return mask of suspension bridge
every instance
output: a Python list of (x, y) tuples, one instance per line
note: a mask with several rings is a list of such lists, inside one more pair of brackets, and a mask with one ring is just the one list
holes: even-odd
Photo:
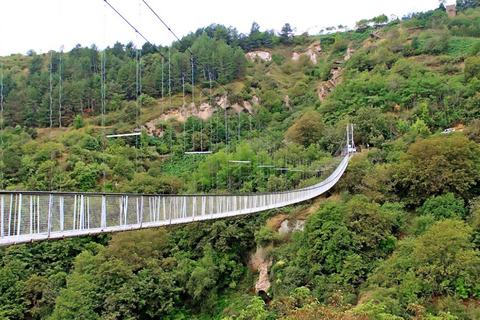
[[(353, 139), (353, 125), (348, 125), (347, 130), (347, 140), (343, 159), (333, 172), (324, 180), (311, 186), (294, 190), (263, 193), (195, 194), (176, 195), (120, 193), (93, 193), (50, 191), (0, 191), (0, 246), (4, 246), (46, 240), (157, 227), (244, 215), (287, 206), (317, 197), (332, 188), (342, 176), (346, 169), (351, 156), (355, 151)], [(105, 54), (101, 62), (102, 118), (102, 127), (105, 123), (106, 75), (105, 67)], [(52, 54), (50, 54), (50, 129), (52, 126)], [(154, 47), (138, 30), (105, 0), (107, 4), (145, 40)], [(137, 53), (137, 95), (141, 88), (141, 70)], [(139, 136), (139, 132), (131, 133), (104, 135), (105, 139), (129, 136)], [(2, 68), (1, 89), (1, 128), (3, 137), (3, 70)], [(61, 126), (61, 73), (59, 73), (59, 126)], [(194, 75), (193, 54), (186, 48), (191, 55), (192, 95), (193, 102)], [(212, 153), (202, 147), (200, 151), (190, 151), (184, 150), (185, 154)], [(182, 73), (183, 95), (183, 109), (185, 109), (185, 79), (186, 75)], [(146, 5), (166, 27), (170, 30), (147, 3), (143, 0)], [(234, 163), (250, 163), (250, 160), (230, 160)], [(165, 57), (162, 53), (162, 99), (163, 97), (163, 61)], [(169, 57), (169, 85), (171, 63)], [(272, 165), (264, 165), (258, 167), (275, 167)], [(210, 88), (212, 77), (209, 70)], [(290, 168), (275, 168), (279, 170), (286, 170)], [(59, 64), (61, 69), (61, 54)], [(182, 45), (181, 41), (175, 36)]]
[(246, 194), (214, 194), (180, 195), (116, 194), (17, 191), (17, 192), (0, 191), (0, 246), (45, 240), (147, 228), (244, 215), (286, 206), (314, 198), (326, 192), (338, 182), (347, 167), (351, 154), (347, 153), (333, 173), (321, 182), (309, 187), (281, 192)]

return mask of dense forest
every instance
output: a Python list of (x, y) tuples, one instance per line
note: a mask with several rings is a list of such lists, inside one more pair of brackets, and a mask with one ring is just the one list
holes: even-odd
[[(285, 190), (312, 185), (333, 171), (345, 146), (345, 126), (353, 122), (358, 153), (351, 159), (345, 175), (328, 195), (302, 204), (252, 215), (176, 226), (19, 245), (0, 248), (0, 319), (480, 319), (480, 90), (480, 3), (466, 0), (457, 2), (457, 15), (449, 16), (443, 4), (437, 9), (390, 21), (385, 15), (359, 21), (356, 29), (319, 35), (293, 35), (292, 26), (285, 24), (280, 32), (262, 31), (255, 22), (247, 36), (218, 24), (202, 28), (167, 47), (118, 43), (104, 50), (78, 45), (69, 52), (29, 53), (2, 57), (2, 110), (0, 174), (2, 189), (166, 194), (193, 193), (263, 192)], [(254, 291), (260, 270), (252, 260), (257, 252), (268, 269), (269, 288)], [(140, 132), (139, 136), (109, 138), (105, 135)], [(274, 170), (270, 166), (296, 168), (289, 171)]]

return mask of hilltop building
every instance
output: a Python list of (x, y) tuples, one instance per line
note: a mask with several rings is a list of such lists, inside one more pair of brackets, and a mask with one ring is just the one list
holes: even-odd
[(456, 4), (452, 4), (450, 5), (446, 5), (446, 10), (447, 14), (451, 17), (455, 17), (456, 15)]

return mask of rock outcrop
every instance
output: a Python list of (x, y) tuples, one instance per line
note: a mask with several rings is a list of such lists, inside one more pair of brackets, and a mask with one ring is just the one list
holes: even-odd
[(246, 57), (251, 61), (254, 61), (257, 57), (265, 61), (271, 61), (272, 59), (271, 55), (269, 52), (263, 51), (254, 51), (246, 53)]
[(295, 61), (298, 60), (301, 55), (307, 55), (309, 56), (311, 61), (315, 64), (318, 62), (316, 51), (311, 48), (310, 47), (307, 51), (302, 53), (294, 52), (291, 59)]
[(251, 257), (250, 264), (253, 270), (259, 272), (259, 277), (255, 285), (255, 292), (258, 293), (262, 291), (267, 293), (271, 285), (268, 275), (268, 269), (272, 264), (272, 259), (266, 257), (267, 253), (264, 247), (259, 246), (256, 251)]

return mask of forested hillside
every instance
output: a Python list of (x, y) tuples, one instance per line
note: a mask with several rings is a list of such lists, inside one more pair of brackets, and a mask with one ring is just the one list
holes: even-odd
[[(353, 122), (357, 151), (341, 180), (327, 197), (296, 206), (249, 216), (170, 227), (12, 246), (0, 249), (0, 319), (479, 319), (480, 313), (480, 10), (477, 1), (459, 1), (457, 16), (450, 17), (442, 4), (438, 9), (391, 21), (384, 15), (359, 21), (355, 30), (319, 35), (293, 35), (291, 26), (286, 23), (281, 32), (263, 31), (255, 22), (248, 36), (218, 24), (202, 28), (165, 48), (147, 43), (140, 48), (119, 43), (104, 50), (79, 45), (70, 51), (2, 57), (1, 185), (5, 190), (39, 190), (165, 194), (190, 193), (234, 193), (279, 191), (311, 185), (332, 172), (345, 145), (345, 126)], [(270, 283), (267, 292), (254, 292), (260, 269), (251, 260), (254, 252), (260, 253)], [(105, 135), (141, 132), (139, 136), (109, 138)]]

